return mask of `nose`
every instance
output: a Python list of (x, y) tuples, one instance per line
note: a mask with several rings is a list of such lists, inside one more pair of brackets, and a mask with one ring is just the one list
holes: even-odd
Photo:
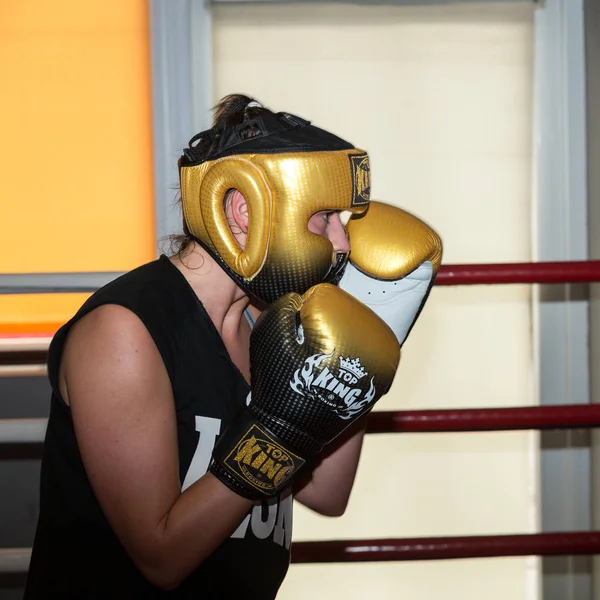
[(348, 253), (350, 250), (350, 245), (346, 231), (341, 220), (338, 212), (331, 214), (327, 230), (327, 236), (332, 244), (335, 253)]

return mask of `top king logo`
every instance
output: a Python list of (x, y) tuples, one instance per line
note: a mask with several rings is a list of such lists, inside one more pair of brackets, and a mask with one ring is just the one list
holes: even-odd
[(352, 173), (353, 186), (352, 193), (352, 206), (358, 206), (368, 204), (370, 199), (370, 163), (368, 155), (365, 153), (349, 155)]
[(334, 352), (328, 354), (316, 354), (306, 359), (303, 366), (295, 371), (293, 379), (290, 383), (291, 388), (300, 395), (307, 397), (315, 398), (329, 406), (342, 420), (347, 420), (359, 413), (374, 400), (375, 394), (374, 377), (371, 377), (368, 391), (365, 393), (361, 387), (356, 387), (359, 381), (368, 374), (361, 364), (359, 358), (349, 358), (339, 357), (340, 364), (336, 373), (331, 372), (327, 366), (320, 367), (321, 363), (332, 356)]

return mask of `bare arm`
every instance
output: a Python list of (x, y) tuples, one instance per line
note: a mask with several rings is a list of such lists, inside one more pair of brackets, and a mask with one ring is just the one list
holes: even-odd
[(355, 478), (362, 447), (367, 417), (362, 417), (337, 439), (331, 444), (331, 448), (326, 449), (317, 466), (297, 483), (295, 494), (296, 499), (309, 508), (321, 514), (328, 516), (341, 516), (346, 509)]
[(121, 307), (108, 305), (95, 310), (74, 327), (66, 347), (61, 368), (61, 390), (71, 407), (75, 430), (84, 465), (99, 502), (112, 528), (138, 568), (151, 583), (165, 589), (173, 589), (235, 530), (251, 506), (251, 502), (235, 494), (209, 473), (181, 493), (179, 474), (175, 409), (169, 378), (160, 355), (147, 330), (134, 314)]

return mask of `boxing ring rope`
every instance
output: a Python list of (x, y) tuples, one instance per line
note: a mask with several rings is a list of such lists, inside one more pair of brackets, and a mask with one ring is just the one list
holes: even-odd
[[(545, 284), (600, 282), (600, 260), (588, 260), (586, 261), (569, 261), (547, 262), (472, 264), (442, 264), (436, 280), (436, 285), (471, 285), (494, 284)], [(2, 277), (15, 277), (0, 273), (0, 294), (26, 294), (88, 292), (94, 292), (97, 288), (90, 284), (82, 285), (41, 286), (21, 285), (13, 283), (6, 285), (2, 285)]]
[(590, 427), (600, 427), (600, 404), (590, 404), (588, 405), (567, 405), (496, 408), (398, 411), (374, 411), (370, 414), (367, 426), (367, 433), (408, 433), (475, 432), (493, 431), (566, 429)]
[[(469, 264), (441, 265), (435, 282), (436, 286), (480, 285), (493, 284), (559, 284), (600, 282), (600, 260), (576, 261), (488, 264)], [(5, 340), (0, 336), (0, 369), (7, 367), (39, 366), (45, 364), (47, 347), (51, 337), (26, 340), (6, 336)], [(33, 290), (29, 287), (2, 287), (0, 273), (0, 293), (18, 294), (23, 293), (56, 293), (56, 288), (45, 290), (39, 287)], [(60, 289), (61, 293), (86, 291), (92, 293), (96, 288), (76, 286), (72, 290), (68, 285)]]
[[(402, 433), (489, 432), (493, 431), (548, 430), (600, 427), (600, 404), (582, 405), (534, 406), (526, 407), (473, 409), (420, 410), (416, 411), (374, 411), (369, 415), (366, 432), (370, 434)], [(43, 418), (13, 419), (0, 419), (0, 444), (42, 444), (45, 434), (47, 419)]]
[(477, 558), (527, 556), (586, 555), (600, 553), (600, 532), (568, 532), (519, 535), (505, 535), (458, 537), (422, 538), (304, 542), (295, 542), (292, 546), (292, 563), (414, 561)]
[[(413, 561), (520, 556), (539, 556), (600, 554), (600, 531), (510, 535), (476, 536), (459, 536), (453, 537), (295, 542), (292, 547), (292, 563)], [(412, 411), (381, 411), (371, 413), (367, 433), (423, 433), (558, 429), (600, 426), (600, 405), (566, 405), (564, 406)], [(46, 419), (0, 420), (0, 444), (13, 444), (42, 443), (45, 430)], [(30, 548), (0, 549), (0, 575), (27, 571)], [(20, 429), (24, 424), (29, 429)]]
[(44, 343), (36, 342), (35, 345), (28, 346), (27, 344), (15, 344), (8, 340), (0, 340), (0, 377), (41, 376), (46, 375), (46, 368), (47, 352), (49, 340)]
[[(568, 532), (538, 534), (397, 539), (360, 540), (307, 542), (295, 542), (292, 546), (291, 563), (298, 564), (365, 562), (396, 562), (500, 557), (533, 556), (587, 555), (600, 553), (600, 532)], [(31, 553), (29, 548), (0, 549), (0, 575), (27, 572)]]
[(20, 365), (4, 366), (0, 364), (0, 377), (10, 377), (33, 376), (44, 376), (47, 372), (45, 364), (35, 365)]
[[(600, 531), (531, 534), (426, 538), (295, 542), (292, 547), (292, 563), (299, 563), (437, 560), (492, 557), (600, 554)], [(566, 405), (504, 408), (401, 411), (373, 411), (368, 420), (367, 433), (424, 433), (562, 429), (600, 427), (600, 405)], [(534, 284), (600, 283), (600, 261), (576, 261), (572, 262), (442, 265), (435, 285)], [(48, 340), (26, 343), (0, 339), (0, 375), (44, 374)], [(47, 419), (0, 419), (0, 448), (13, 445), (41, 444), (45, 433)], [(0, 548), (0, 575), (26, 573), (30, 557), (30, 548)], [(10, 293), (20, 293), (16, 288)]]
[(494, 284), (544, 284), (591, 283), (600, 281), (600, 260), (593, 261), (574, 261), (523, 263), (442, 265), (438, 273), (435, 285), (471, 285)]
[(27, 572), (31, 555), (31, 548), (11, 548), (9, 549), (0, 549), (0, 575), (14, 574)]

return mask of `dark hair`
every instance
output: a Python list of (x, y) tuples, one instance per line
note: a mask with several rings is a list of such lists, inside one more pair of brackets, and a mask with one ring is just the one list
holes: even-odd
[[(265, 108), (256, 100), (249, 96), (241, 94), (231, 94), (222, 98), (213, 109), (213, 117), (212, 128), (218, 127), (223, 130), (238, 126), (267, 112), (272, 113), (269, 109)], [(182, 233), (170, 235), (164, 238), (168, 245), (167, 255), (183, 254), (190, 247), (194, 240), (184, 223)], [(201, 154), (207, 157), (215, 151), (218, 140), (214, 137), (200, 148)], [(248, 139), (257, 135), (260, 131), (250, 122), (247, 127), (241, 129), (240, 134), (243, 139)], [(176, 203), (181, 204), (181, 196), (179, 193)]]

